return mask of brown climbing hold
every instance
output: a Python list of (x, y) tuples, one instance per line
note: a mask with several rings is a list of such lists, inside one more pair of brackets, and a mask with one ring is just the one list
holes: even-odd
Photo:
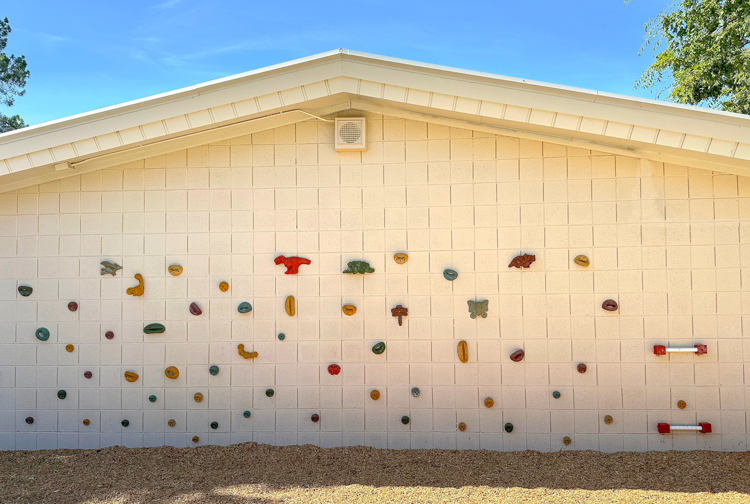
[(356, 313), (357, 309), (355, 306), (351, 305), (345, 305), (342, 307), (342, 311), (345, 315), (350, 316), (354, 315)]
[(510, 355), (510, 360), (514, 362), (521, 362), (524, 358), (525, 357), (525, 353), (523, 349), (519, 349), (515, 351)]
[(183, 267), (178, 265), (170, 265), (168, 268), (169, 273), (173, 276), (179, 276), (183, 271)]
[(201, 315), (202, 311), (198, 304), (194, 302), (192, 302), (189, 307), (189, 310), (192, 315), (197, 316)]
[(458, 343), (457, 352), (459, 360), (463, 363), (468, 363), (468, 346), (467, 341), (463, 340)]
[(535, 255), (524, 254), (515, 257), (508, 266), (509, 268), (513, 267), (520, 268), (529, 268), (535, 260)]
[(582, 374), (586, 372), (587, 371), (587, 367), (586, 364), (580, 363), (577, 366), (577, 371)]
[(88, 419), (83, 419), (82, 423), (83, 423), (84, 426), (89, 426), (90, 424), (90, 420)]
[(565, 446), (569, 446), (572, 442), (571, 438), (567, 436), (566, 435), (563, 439), (563, 443)]
[(194, 443), (198, 443), (200, 440), (199, 436), (193, 436), (192, 438), (192, 442)]
[(196, 403), (201, 403), (203, 400), (203, 394), (199, 392), (198, 392), (194, 394), (194, 399)]
[(226, 282), (222, 282), (219, 284), (219, 288), (221, 292), (227, 292), (229, 288), (229, 284)]
[(168, 425), (168, 426), (173, 428), (174, 427), (176, 426), (176, 421), (173, 419), (171, 419), (167, 421)]
[(405, 264), (408, 260), (408, 255), (404, 253), (398, 253), (394, 255), (394, 261), (398, 264)]
[(131, 383), (136, 381), (139, 379), (139, 375), (133, 372), (128, 371), (124, 373), (124, 377), (126, 381), (131, 382)]
[(285, 310), (287, 314), (291, 317), (293, 317), (294, 316), (296, 312), (295, 307), (295, 299), (293, 296), (289, 296), (286, 298), (285, 305)]
[(466, 429), (466, 424), (463, 422), (462, 422), (458, 424), (458, 429), (460, 432), (464, 432)]
[(258, 352), (246, 352), (244, 349), (244, 344), (239, 344), (238, 347), (238, 354), (245, 359), (252, 359), (258, 357)]
[(371, 399), (374, 400), (378, 400), (380, 397), (380, 392), (377, 390), (372, 390), (370, 394)]
[(402, 326), (402, 317), (407, 316), (408, 316), (408, 308), (406, 308), (399, 304), (394, 308), (391, 310), (392, 314), (393, 317), (397, 317), (399, 326)]
[(84, 373), (84, 377), (87, 379), (91, 379), (93, 375), (91, 371), (85, 371)]
[(613, 423), (613, 417), (610, 415), (605, 415), (604, 419), (603, 420), (605, 424), (609, 425)]
[(607, 311), (615, 311), (618, 309), (618, 305), (616, 301), (611, 299), (606, 299), (602, 304), (602, 308)]
[(73, 312), (77, 311), (78, 307), (78, 305), (76, 302), (72, 301), (67, 304), (69, 311)]
[(319, 421), (320, 417), (318, 414), (312, 414), (311, 417), (311, 421), (315, 423), (317, 423)]
[(111, 340), (114, 338), (114, 334), (113, 331), (107, 331), (105, 334), (105, 338), (109, 340)]
[(492, 408), (494, 405), (494, 401), (492, 398), (488, 397), (484, 399), (484, 404), (486, 408)]
[(588, 267), (590, 263), (589, 259), (587, 256), (583, 255), (579, 255), (574, 258), (574, 262), (579, 265), (584, 267)]
[(679, 400), (677, 403), (677, 407), (680, 409), (685, 409), (687, 406), (686, 402), (683, 400)]
[(70, 344), (67, 344), (65, 348), (68, 353), (72, 353), (74, 350), (74, 345)]
[(141, 274), (137, 274), (133, 277), (138, 281), (138, 285), (127, 289), (126, 292), (128, 295), (137, 296), (142, 296), (144, 293), (144, 284), (143, 278)]
[(177, 379), (179, 376), (179, 369), (174, 366), (170, 366), (165, 369), (165, 376), (170, 379)]

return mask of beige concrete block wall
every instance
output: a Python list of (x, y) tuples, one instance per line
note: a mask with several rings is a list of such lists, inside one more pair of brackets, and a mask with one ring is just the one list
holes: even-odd
[[(368, 445), (377, 447), (518, 450), (596, 449), (605, 451), (686, 449), (745, 450), (747, 444), (745, 366), (750, 359), (743, 336), (744, 315), (749, 309), (744, 280), (749, 251), (750, 183), (736, 176), (376, 115), (367, 115), (368, 149), (365, 153), (335, 153), (332, 123), (307, 122), (0, 195), (0, 449), (93, 448), (110, 445), (141, 446), (212, 444), (252, 441), (271, 444)], [(692, 424), (711, 421), (714, 433), (657, 435), (657, 422)], [(692, 345), (708, 344), (708, 355), (654, 356), (653, 344)], [(272, 261), (278, 254), (310, 258), (294, 277)], [(341, 274), (349, 260), (367, 260), (376, 272), (365, 277)], [(489, 300), (488, 318), (471, 319), (466, 300)], [(508, 269), (509, 262), (522, 252), (537, 255), (529, 270)], [(146, 292), (141, 299), (127, 295), (137, 273), (144, 275)], [(102, 259), (123, 265), (116, 277), (99, 275)], [(399, 303), (410, 309), (401, 327), (389, 311)], [(156, 322), (166, 325), (165, 334), (143, 335), (143, 325)], [(291, 294), (297, 299), (296, 317), (286, 315), (283, 302)], [(456, 344), (468, 342), (469, 363), (457, 360)], [(237, 344), (260, 353), (255, 361), (240, 358)], [(601, 303), (610, 298), (621, 304), (617, 313), (602, 311)], [(47, 327), (52, 336), (44, 343), (33, 336), (38, 327)], [(185, 273), (175, 278), (166, 271), (169, 264), (182, 264)], [(179, 380), (165, 379), (165, 366), (179, 367)], [(591, 258), (587, 269), (572, 262), (579, 253)], [(385, 340), (387, 352), (374, 356), (370, 347)], [(508, 355), (523, 347), (525, 361), (511, 362)], [(35, 288), (30, 298), (18, 296), (19, 284)], [(453, 283), (442, 278), (446, 267), (460, 273)], [(344, 303), (359, 308), (354, 317), (341, 314)], [(191, 301), (202, 306), (201, 317), (188, 314)], [(393, 261), (396, 252), (409, 253), (405, 266)], [(248, 315), (235, 310), (245, 300), (254, 307)], [(125, 370), (141, 375), (135, 384), (124, 380)], [(343, 368), (337, 377), (326, 372), (332, 362)], [(588, 364), (586, 375), (575, 372), (578, 362)], [(79, 303), (78, 312), (67, 311), (69, 300)], [(218, 290), (222, 280), (231, 284), (228, 293)], [(220, 366), (219, 375), (209, 375), (209, 365)], [(494, 408), (484, 408), (485, 397), (494, 399)]]

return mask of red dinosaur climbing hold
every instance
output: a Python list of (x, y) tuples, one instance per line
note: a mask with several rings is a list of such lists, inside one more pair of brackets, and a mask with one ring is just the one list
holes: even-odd
[(300, 265), (311, 265), (311, 260), (299, 257), (286, 257), (281, 255), (275, 258), (275, 264), (277, 265), (284, 264), (287, 269), (284, 274), (298, 274)]

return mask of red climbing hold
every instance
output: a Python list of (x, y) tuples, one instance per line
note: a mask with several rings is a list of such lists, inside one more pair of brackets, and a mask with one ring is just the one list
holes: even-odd
[(189, 310), (192, 315), (197, 316), (202, 314), (202, 311), (196, 302), (192, 302), (189, 307)]
[(300, 265), (311, 265), (311, 260), (299, 257), (286, 257), (281, 255), (275, 258), (275, 264), (277, 265), (284, 264), (287, 269), (284, 274), (298, 274)]
[(329, 374), (333, 375), (337, 375), (341, 372), (341, 367), (336, 364), (332, 364), (328, 366), (328, 370)]

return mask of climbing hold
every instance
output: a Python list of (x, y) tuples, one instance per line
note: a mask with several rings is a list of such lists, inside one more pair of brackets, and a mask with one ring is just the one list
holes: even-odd
[(252, 359), (258, 357), (258, 352), (246, 352), (244, 349), (244, 344), (239, 344), (238, 347), (238, 354), (245, 359)]
[(561, 397), (561, 393), (558, 391), (553, 391), (552, 395), (554, 399), (559, 399)]
[(86, 379), (91, 379), (93, 375), (91, 371), (85, 371), (83, 374)]
[(278, 338), (280, 341), (284, 341), (285, 339), (285, 335), (284, 333), (280, 333), (278, 334)]
[(199, 392), (198, 392), (194, 394), (194, 401), (197, 403), (201, 403), (203, 400), (203, 394)]
[(384, 342), (379, 342), (374, 345), (373, 344), (372, 351), (373, 353), (378, 355), (383, 354), (386, 348), (386, 346)]
[(221, 292), (227, 292), (229, 288), (229, 284), (226, 282), (222, 282), (219, 284), (219, 288)]
[(210, 424), (211, 429), (218, 429), (219, 425), (218, 422), (214, 421)]
[(285, 310), (287, 314), (291, 317), (293, 317), (294, 316), (296, 312), (295, 307), (295, 298), (292, 296), (288, 296), (285, 301)]
[(398, 264), (405, 264), (408, 260), (408, 255), (404, 253), (396, 253), (394, 256), (394, 261)]
[(168, 268), (168, 272), (173, 276), (179, 276), (183, 271), (183, 267), (179, 265), (170, 265)]
[(677, 407), (680, 409), (685, 409), (687, 406), (686, 402), (683, 400), (679, 400), (677, 403)]
[(139, 375), (133, 372), (124, 372), (124, 376), (126, 380), (126, 381), (131, 382), (131, 383), (137, 381), (139, 377)]
[(345, 305), (342, 307), (342, 311), (345, 315), (350, 316), (354, 315), (356, 313), (357, 309), (355, 306), (351, 305)]
[(219, 374), (219, 366), (215, 365), (211, 365), (209, 368), (209, 371), (210, 375), (215, 376)]
[(269, 388), (265, 392), (266, 396), (269, 397), (269, 398), (274, 396), (274, 390)]
[(577, 371), (582, 374), (586, 372), (587, 371), (587, 367), (586, 364), (580, 363), (577, 366)]
[(198, 304), (192, 301), (189, 307), (189, 311), (192, 315), (197, 316), (202, 314), (202, 311)]
[(126, 292), (129, 295), (136, 296), (136, 297), (144, 295), (144, 282), (143, 278), (141, 274), (137, 274), (133, 277), (138, 281), (138, 285), (127, 289)]
[(90, 420), (88, 419), (83, 419), (82, 423), (83, 423), (84, 426), (89, 426), (90, 424)]
[(66, 345), (65, 349), (68, 353), (72, 353), (73, 352), (75, 348), (74, 345), (70, 344), (69, 344), (67, 345)]
[(151, 403), (155, 403), (157, 400), (157, 396), (155, 395), (150, 395), (148, 399)]
[(311, 421), (315, 423), (317, 423), (319, 421), (320, 417), (318, 414), (312, 414), (311, 417)]
[(417, 387), (413, 387), (411, 390), (411, 395), (416, 398), (420, 396), (420, 389)]
[(108, 274), (112, 276), (116, 276), (116, 272), (122, 269), (121, 265), (108, 261), (102, 261), (100, 264), (102, 267), (100, 271), (101, 276)]
[(33, 288), (29, 286), (19, 286), (18, 289), (19, 294), (24, 297), (27, 297), (31, 295), (33, 291)]
[(616, 301), (611, 299), (606, 299), (602, 304), (602, 308), (607, 311), (615, 311), (618, 309), (618, 305)]
[(488, 397), (484, 399), (484, 404), (486, 408), (492, 408), (494, 405), (494, 401), (492, 398)]
[(509, 357), (511, 361), (516, 362), (520, 362), (524, 359), (525, 353), (523, 349), (519, 349), (515, 351)]
[(25, 422), (30, 425), (34, 423), (34, 418), (30, 416), (25, 418)]
[(394, 308), (391, 310), (392, 314), (393, 317), (397, 317), (399, 326), (403, 325), (402, 324), (402, 317), (407, 316), (408, 316), (408, 308), (406, 308), (399, 304)]
[(127, 428), (129, 425), (129, 420), (125, 419), (124, 418), (121, 422), (121, 424), (122, 426)]
[(50, 338), (50, 333), (48, 329), (43, 327), (42, 327), (38, 329), (37, 330), (35, 334), (37, 339), (41, 341), (46, 341)]
[(330, 375), (338, 375), (341, 371), (341, 367), (336, 364), (332, 364), (328, 366), (328, 371)]
[(513, 424), (509, 422), (508, 422), (504, 424), (504, 429), (506, 433), (511, 433), (513, 430)]
[(362, 261), (352, 261), (348, 263), (348, 268), (345, 270), (343, 270), (343, 273), (348, 274), (360, 274), (373, 273), (375, 270), (370, 266), (368, 262)]
[(146, 325), (142, 331), (146, 334), (157, 334), (164, 333), (165, 331), (165, 326), (161, 324), (157, 323), (151, 323), (153, 324)]
[(563, 439), (563, 443), (565, 446), (569, 446), (572, 442), (571, 438), (567, 436), (566, 435)]
[(535, 255), (524, 254), (515, 257), (508, 266), (509, 268), (514, 267), (519, 268), (529, 268), (535, 260)]
[(460, 432), (464, 432), (466, 429), (466, 425), (464, 422), (460, 422), (458, 425), (458, 429)]
[(105, 334), (105, 338), (109, 340), (112, 340), (114, 337), (114, 333), (111, 331), (107, 331)]
[(583, 255), (579, 255), (574, 258), (574, 262), (579, 265), (584, 267), (588, 267), (590, 263), (589, 259), (587, 256)]
[(444, 278), (449, 281), (453, 281), (458, 278), (458, 273), (454, 270), (450, 269), (445, 269), (443, 273)]
[(277, 266), (283, 264), (286, 268), (285, 274), (298, 274), (300, 265), (310, 265), (311, 261), (308, 259), (294, 256), (292, 257), (287, 257), (280, 255), (275, 258), (274, 262)]
[(169, 419), (167, 423), (169, 427), (173, 427), (172, 428), (176, 426), (176, 421), (173, 419)]
[(409, 424), (410, 420), (411, 419), (407, 416), (402, 416), (401, 419), (402, 424), (407, 425)]
[(604, 419), (603, 420), (605, 424), (609, 425), (613, 423), (613, 417), (610, 415), (605, 415)]
[(457, 352), (459, 360), (463, 363), (468, 363), (468, 346), (467, 341), (463, 340), (458, 343), (457, 348)]
[(192, 442), (197, 444), (200, 440), (199, 436), (193, 436), (192, 438)]
[(371, 399), (374, 400), (378, 400), (380, 397), (380, 392), (377, 390), (372, 390), (370, 394)]
[(170, 366), (166, 368), (164, 372), (166, 377), (170, 379), (177, 379), (179, 376), (179, 369), (174, 366)]
[(251, 311), (252, 311), (252, 307), (250, 303), (246, 302), (243, 302), (238, 305), (237, 310), (240, 313), (247, 313)]
[(469, 311), (471, 315), (469, 316), (473, 319), (476, 319), (478, 316), (482, 318), (486, 318), (487, 316), (488, 306), (489, 300), (477, 301), (471, 300), (467, 301)]
[(78, 307), (78, 305), (76, 302), (72, 301), (67, 304), (69, 311), (73, 312), (77, 311)]
[(243, 413), (243, 417), (246, 418), (250, 418), (251, 416), (251, 412), (249, 410), (245, 410)]

